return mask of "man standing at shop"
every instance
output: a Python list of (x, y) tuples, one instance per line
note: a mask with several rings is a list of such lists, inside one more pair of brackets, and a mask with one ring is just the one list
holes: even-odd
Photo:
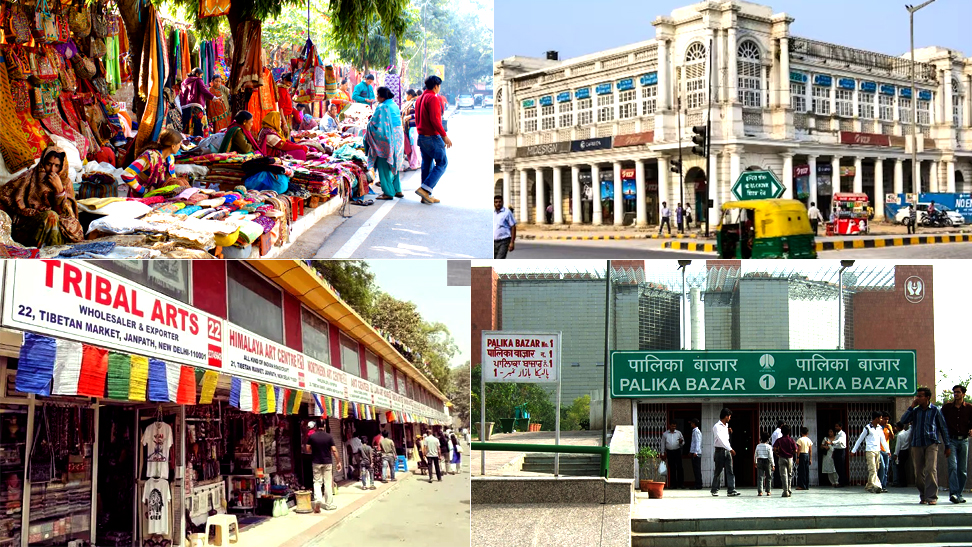
[(926, 387), (919, 387), (912, 403), (899, 420), (904, 424), (912, 423), (911, 455), (915, 472), (916, 486), (919, 492), (921, 504), (936, 505), (938, 496), (937, 461), (940, 439), (945, 446), (945, 457), (951, 456), (950, 443), (945, 419), (940, 409), (931, 402), (932, 391)]
[(363, 81), (359, 82), (355, 87), (353, 91), (352, 100), (356, 103), (374, 105), (375, 101), (375, 93), (372, 85), (375, 79), (374, 75), (368, 74)]
[[(397, 451), (394, 442), (389, 438), (389, 434), (387, 430), (382, 431), (382, 438), (379, 443), (380, 452), (382, 456), (383, 464), (388, 466), (390, 469), (390, 479), (393, 483), (395, 480)], [(387, 475), (383, 475), (383, 479), (382, 482), (388, 482)]]
[(699, 421), (693, 418), (689, 420), (689, 424), (692, 428), (690, 448), (689, 448), (692, 461), (692, 466), (695, 479), (695, 484), (693, 489), (698, 490), (703, 488), (701, 469), (701, 433), (699, 427)]
[(972, 433), (972, 404), (965, 401), (966, 393), (966, 387), (960, 384), (953, 387), (953, 401), (943, 406), (942, 413), (948, 428), (949, 442), (952, 454), (948, 456), (949, 490), (950, 495), (949, 499), (953, 503), (962, 503), (966, 501), (963, 494), (968, 477), (967, 473), (969, 442), (969, 437)]
[(846, 463), (847, 439), (846, 435), (842, 430), (842, 424), (835, 423), (834, 428), (836, 435), (835, 439), (832, 445), (834, 463), (838, 477), (838, 487), (842, 487), (847, 486)]
[[(773, 474), (772, 487), (778, 489), (782, 487), (780, 474), (781, 470), (776, 452), (774, 450), (774, 469)], [(781, 427), (786, 424), (784, 420), (778, 420), (776, 429), (771, 434), (769, 440), (770, 447), (775, 446), (776, 441), (782, 436), (782, 432)]]
[(663, 432), (663, 443), (665, 447), (665, 454), (663, 458), (667, 461), (669, 481), (669, 487), (675, 489), (681, 489), (684, 484), (684, 473), (681, 455), (684, 442), (684, 437), (682, 433), (677, 430), (677, 424), (670, 421), (667, 431)]
[[(333, 475), (332, 469), (335, 461), (337, 471), (341, 471), (341, 464), (338, 460), (338, 453), (333, 438), (324, 428), (318, 429), (308, 436), (306, 450), (312, 454), (313, 484), (315, 503), (321, 504), (323, 499), (323, 509), (328, 510), (338, 509), (333, 503), (332, 479)], [(315, 423), (310, 421), (308, 425), (310, 429), (314, 429)], [(326, 485), (324, 491), (322, 496), (322, 485)]]
[(433, 434), (429, 434), (426, 438), (424, 444), (425, 444), (426, 458), (428, 462), (429, 482), (432, 483), (432, 471), (434, 466), (436, 476), (438, 481), (441, 482), (442, 476), (439, 463), (439, 457), (440, 447), (438, 439)]
[(429, 204), (437, 203), (441, 201), (432, 196), (435, 186), (443, 175), (448, 164), (446, 150), (452, 146), (452, 141), (448, 136), (442, 122), (443, 109), (437, 95), (440, 91), (442, 80), (438, 76), (432, 75), (425, 80), (425, 92), (417, 98), (415, 108), (415, 116), (418, 133), (418, 143), (422, 156), (421, 177), (421, 187), (415, 191), (422, 199), (422, 203)]
[(738, 496), (741, 492), (736, 492), (732, 457), (736, 452), (730, 447), (729, 437), (731, 430), (727, 427), (731, 417), (731, 409), (723, 408), (720, 414), (720, 420), (713, 426), (712, 431), (715, 439), (714, 444), (714, 474), (710, 490), (712, 496), (717, 496), (723, 470), (725, 471), (728, 487), (728, 496)]
[(811, 202), (808, 211), (808, 218), (810, 222), (815, 235), (817, 235), (819, 223), (823, 219), (820, 210), (816, 207), (815, 202)]
[(510, 208), (504, 207), (504, 203), (502, 195), (496, 195), (494, 198), (494, 215), (493, 219), (494, 241), (494, 259), (506, 259), (507, 253), (513, 251), (516, 235), (516, 222)]

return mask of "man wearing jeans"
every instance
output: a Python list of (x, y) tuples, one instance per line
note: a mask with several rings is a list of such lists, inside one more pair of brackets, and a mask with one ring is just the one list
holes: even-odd
[(912, 423), (911, 454), (915, 472), (916, 486), (919, 492), (921, 504), (936, 505), (938, 496), (937, 461), (940, 439), (945, 446), (945, 456), (949, 457), (951, 453), (950, 443), (946, 423), (941, 411), (938, 407), (931, 403), (932, 392), (928, 387), (919, 387), (912, 403), (902, 416), (900, 421), (905, 424)]
[(416, 100), (415, 111), (416, 123), (419, 135), (418, 143), (422, 156), (422, 179), (421, 187), (415, 191), (422, 199), (422, 203), (433, 204), (441, 201), (431, 195), (435, 186), (444, 173), (447, 166), (446, 148), (451, 148), (452, 142), (446, 133), (442, 121), (443, 108), (437, 94), (440, 90), (442, 79), (434, 75), (427, 78), (425, 82), (426, 91)]
[(950, 501), (954, 503), (965, 503), (963, 493), (968, 478), (967, 474), (969, 438), (972, 433), (972, 404), (965, 402), (966, 387), (960, 384), (953, 387), (953, 401), (943, 406), (941, 411), (947, 425), (951, 452), (948, 458), (948, 465)]
[(438, 440), (433, 434), (429, 434), (426, 438), (424, 442), (426, 453), (426, 458), (428, 462), (429, 482), (432, 483), (432, 477), (433, 465), (438, 482), (441, 482), (442, 478), (439, 463), (440, 444)]
[[(333, 462), (337, 462), (336, 467), (337, 471), (341, 471), (341, 464), (338, 460), (338, 453), (332, 437), (325, 429), (318, 429), (308, 437), (306, 448), (312, 455), (313, 487), (316, 504), (324, 503), (324, 510), (334, 510), (338, 508), (332, 503), (333, 496), (332, 483), (332, 470)], [(309, 421), (308, 428), (313, 429), (316, 424)], [(326, 485), (324, 491), (322, 496), (322, 485)]]
[[(382, 438), (379, 444), (383, 462), (385, 464), (390, 468), (390, 480), (395, 482), (397, 452), (394, 442), (388, 438), (389, 432), (385, 430), (381, 432)], [(388, 483), (388, 475), (383, 475), (383, 482)]]

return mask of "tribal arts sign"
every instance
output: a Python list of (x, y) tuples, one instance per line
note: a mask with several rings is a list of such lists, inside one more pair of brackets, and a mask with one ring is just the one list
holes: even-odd
[(789, 397), (864, 395), (875, 396), (909, 396), (916, 391), (916, 359), (914, 351), (852, 351), (787, 351), (740, 350), (736, 351), (616, 351), (611, 354), (611, 397), (616, 398), (725, 397), (758, 396)]
[(560, 333), (494, 332), (483, 332), (483, 363), (482, 370), (486, 382), (520, 382), (555, 383), (559, 380), (560, 356)]

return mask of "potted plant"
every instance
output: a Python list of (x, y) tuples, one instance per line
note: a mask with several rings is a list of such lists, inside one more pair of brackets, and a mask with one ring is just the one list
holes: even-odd
[(658, 452), (649, 446), (640, 449), (637, 455), (639, 463), (639, 479), (640, 489), (644, 492), (648, 492), (650, 499), (662, 499), (665, 482), (658, 480), (659, 476), (658, 472), (660, 459)]

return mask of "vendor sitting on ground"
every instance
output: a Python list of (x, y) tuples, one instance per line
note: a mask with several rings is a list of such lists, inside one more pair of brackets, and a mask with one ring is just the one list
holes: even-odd
[(180, 101), (182, 108), (183, 132), (195, 136), (208, 136), (208, 121), (206, 115), (206, 107), (207, 101), (213, 99), (215, 95), (206, 86), (202, 79), (202, 69), (197, 67), (192, 70), (191, 75), (183, 82), (181, 88)]
[(281, 137), (282, 129), (281, 125), (282, 121), (282, 116), (280, 112), (273, 111), (267, 113), (264, 117), (261, 130), (258, 135), (258, 143), (266, 152), (265, 156), (274, 157), (281, 157), (287, 155), (302, 161), (306, 160), (307, 147), (293, 143)]
[(82, 227), (77, 219), (78, 211), (65, 150), (53, 145), (43, 151), (39, 163), (19, 177), (0, 187), (0, 208), (12, 218), (12, 239), (23, 245), (33, 247), (53, 246), (82, 241), (84, 236)]
[(121, 177), (124, 182), (129, 185), (134, 196), (140, 197), (153, 190), (172, 185), (187, 186), (185, 179), (175, 179), (175, 155), (179, 150), (184, 137), (177, 131), (166, 128), (161, 132), (157, 142), (150, 143), (142, 149), (136, 159), (123, 173)]
[(374, 89), (371, 86), (375, 79), (374, 75), (368, 74), (363, 81), (359, 82), (355, 87), (352, 96), (352, 100), (357, 103), (368, 104), (372, 105), (376, 102)]
[(367, 127), (366, 140), (368, 147), (368, 166), (377, 170), (383, 194), (376, 199), (390, 200), (394, 197), (404, 197), (401, 191), (400, 172), (404, 167), (404, 136), (400, 112), (393, 100), (394, 94), (386, 87), (380, 87), (377, 92), (379, 104), (376, 108)]
[(339, 120), (338, 122), (339, 109), (338, 105), (330, 102), (327, 113), (320, 119), (319, 129), (326, 132), (339, 132)]
[(234, 118), (234, 123), (228, 128), (218, 151), (219, 153), (230, 152), (235, 152), (243, 154), (254, 152), (265, 154), (265, 150), (259, 144), (252, 134), (253, 120), (253, 114), (247, 111), (239, 111)]

